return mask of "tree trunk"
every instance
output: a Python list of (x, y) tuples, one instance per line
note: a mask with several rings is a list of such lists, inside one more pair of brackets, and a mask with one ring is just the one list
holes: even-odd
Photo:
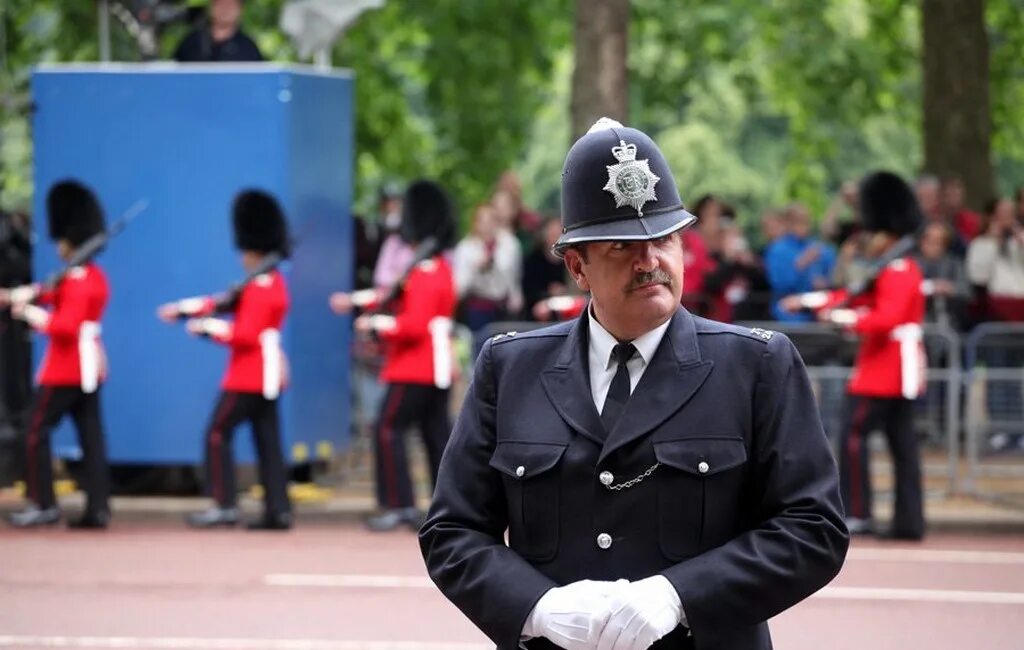
[(993, 195), (995, 187), (991, 153), (991, 126), (989, 80), (989, 44), (984, 20), (986, 0), (922, 0), (924, 168), (927, 172), (941, 176), (953, 175), (961, 177), (965, 186), (967, 204), (976, 210)]
[(627, 46), (630, 11), (629, 0), (576, 0), (575, 35), (575, 66), (572, 83), (571, 113), (573, 140), (584, 134), (599, 117), (608, 117), (624, 122), (627, 118), (628, 96), (627, 63)]

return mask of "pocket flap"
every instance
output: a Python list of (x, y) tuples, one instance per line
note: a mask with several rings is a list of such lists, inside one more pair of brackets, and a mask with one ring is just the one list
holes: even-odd
[(699, 476), (709, 476), (739, 466), (748, 459), (743, 439), (717, 438), (704, 438), (702, 439), (682, 439), (654, 443), (655, 455), (659, 463)]
[(565, 451), (567, 444), (499, 441), (489, 463), (491, 467), (509, 476), (521, 479), (534, 477), (553, 468), (558, 463)]

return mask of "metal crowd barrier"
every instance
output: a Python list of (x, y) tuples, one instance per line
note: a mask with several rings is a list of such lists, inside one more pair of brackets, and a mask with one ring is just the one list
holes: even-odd
[(966, 339), (965, 350), (966, 366), (969, 370), (965, 377), (966, 413), (965, 417), (967, 473), (965, 489), (969, 494), (1024, 506), (1024, 323), (988, 323), (977, 326)]

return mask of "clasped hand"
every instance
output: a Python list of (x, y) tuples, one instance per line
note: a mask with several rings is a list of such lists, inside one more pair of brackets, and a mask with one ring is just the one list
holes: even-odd
[(664, 576), (657, 575), (635, 582), (620, 580), (615, 582), (583, 580), (550, 590), (540, 599), (528, 618), (522, 634), (528, 637), (544, 637), (566, 650), (645, 650), (684, 622), (680, 599), (674, 588)]

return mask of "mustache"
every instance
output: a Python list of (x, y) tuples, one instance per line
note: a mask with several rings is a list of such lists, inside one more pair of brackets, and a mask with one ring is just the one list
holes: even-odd
[(654, 283), (662, 284), (669, 287), (672, 287), (672, 278), (664, 269), (656, 269), (649, 272), (637, 273), (633, 278), (629, 285), (627, 285), (626, 290), (628, 292), (632, 291), (642, 286)]

